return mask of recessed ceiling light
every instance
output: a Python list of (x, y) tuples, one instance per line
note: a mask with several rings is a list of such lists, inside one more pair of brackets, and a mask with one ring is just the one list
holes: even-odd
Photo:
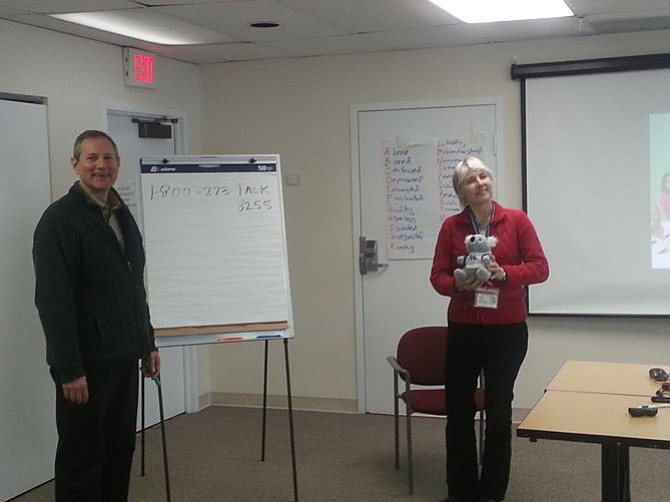
[(478, 23), (549, 18), (574, 16), (574, 14), (563, 0), (439, 0), (428, 0), (466, 23)]
[(52, 14), (51, 17), (105, 31), (149, 42), (166, 45), (187, 45), (222, 42), (226, 40), (226, 36), (213, 30), (181, 21), (177, 18), (146, 9), (128, 9), (116, 11), (104, 11), (60, 14)]
[(255, 22), (250, 24), (251, 27), (258, 28), (274, 28), (280, 26), (280, 22), (268, 21), (258, 21), (260, 22)]

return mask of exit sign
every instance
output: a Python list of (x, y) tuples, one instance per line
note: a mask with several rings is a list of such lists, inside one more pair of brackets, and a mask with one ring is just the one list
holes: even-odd
[(151, 88), (155, 87), (155, 54), (130, 48), (123, 48), (123, 61), (124, 81), (126, 85)]

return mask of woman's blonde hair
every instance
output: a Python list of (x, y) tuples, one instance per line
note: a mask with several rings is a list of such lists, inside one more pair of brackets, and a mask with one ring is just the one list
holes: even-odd
[(467, 204), (462, 195), (462, 188), (468, 175), (473, 172), (477, 173), (482, 172), (486, 173), (493, 183), (494, 181), (494, 176), (492, 171), (478, 158), (473, 156), (469, 156), (459, 162), (455, 168), (452, 179), (453, 187), (458, 197), (461, 207), (465, 207)]

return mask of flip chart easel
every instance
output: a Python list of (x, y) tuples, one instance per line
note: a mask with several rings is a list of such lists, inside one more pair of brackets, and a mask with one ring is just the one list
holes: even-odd
[(261, 461), (265, 459), (268, 342), (275, 340), (283, 340), (285, 363), (295, 502), (298, 498), (288, 340), (293, 337), (291, 326), (291, 309), (286, 240), (283, 216), (279, 155), (145, 157), (140, 160), (141, 209), (147, 264), (147, 294), (158, 347), (163, 347), (264, 340), (263, 421)]
[[(294, 501), (299, 502), (298, 494), (296, 452), (292, 400), (288, 346), (288, 339), (283, 337), (287, 396), (292, 472), (292, 477), (294, 493)], [(265, 462), (267, 419), (267, 394), (269, 339), (266, 339), (264, 345), (263, 397), (262, 411), (261, 462)], [(163, 411), (163, 400), (160, 380), (157, 384), (160, 414), (160, 424), (166, 497), (166, 501), (171, 502), (171, 497), (167, 451), (167, 444)], [(141, 387), (141, 454), (141, 476), (145, 476), (145, 425), (144, 421), (145, 413), (145, 379), (140, 373)]]
[(245, 340), (257, 338), (250, 332), (280, 330), (283, 337), (291, 337), (287, 255), (283, 216), (279, 159), (277, 155), (250, 156), (197, 156), (149, 157), (141, 159), (141, 205), (147, 261), (147, 289), (153, 324), (161, 336), (196, 336), (200, 334), (237, 333)]

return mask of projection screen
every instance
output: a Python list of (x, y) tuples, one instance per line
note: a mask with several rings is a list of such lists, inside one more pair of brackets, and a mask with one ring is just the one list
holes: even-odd
[(529, 313), (534, 314), (625, 316), (670, 316), (670, 212), (664, 212), (670, 203), (670, 68), (634, 69), (636, 65), (628, 64), (613, 72), (562, 74), (555, 72), (541, 78), (522, 78), (522, 120), (524, 127), (524, 205), (537, 230), (550, 263), (551, 275), (546, 283), (529, 287)]

